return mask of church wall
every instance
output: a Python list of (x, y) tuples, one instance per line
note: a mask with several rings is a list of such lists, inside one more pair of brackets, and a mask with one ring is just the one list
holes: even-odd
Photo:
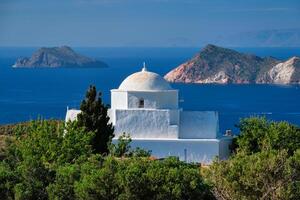
[(147, 108), (171, 109), (177, 109), (178, 107), (178, 93), (175, 89), (171, 91), (150, 91), (152, 92), (144, 91), (129, 91), (128, 94), (128, 108), (138, 108), (139, 102), (140, 99), (144, 99), (144, 107)]
[(115, 110), (113, 109), (108, 109), (107, 115), (108, 115), (110, 119), (109, 118), (109, 123), (113, 123), (111, 124), (115, 125)]
[(116, 109), (126, 109), (128, 108), (127, 93), (126, 91), (112, 90), (111, 93), (111, 108)]
[(169, 125), (168, 128), (168, 135), (171, 135), (175, 137), (173, 138), (178, 138), (179, 130), (179, 125)]
[(67, 110), (66, 116), (65, 118), (65, 122), (72, 121), (78, 120), (77, 119), (77, 115), (82, 112), (79, 110), (73, 109), (69, 109), (71, 110)]
[(180, 110), (178, 109), (174, 110), (169, 110), (170, 120), (170, 125), (179, 125), (180, 119)]
[(230, 137), (225, 137), (221, 139), (223, 140), (220, 140), (219, 156), (219, 158), (223, 160), (223, 159), (227, 159), (229, 157), (230, 153), (229, 145), (230, 146), (232, 142), (232, 137), (228, 136)]
[(218, 113), (214, 111), (181, 111), (180, 116), (180, 125), (179, 138), (194, 139), (203, 138), (217, 138), (218, 131)]
[(131, 143), (131, 147), (134, 148), (139, 147), (144, 149), (151, 150), (153, 156), (157, 158), (163, 158), (171, 156), (179, 157), (180, 160), (190, 162), (196, 162), (208, 164), (212, 162), (215, 157), (219, 157), (220, 145), (221, 141), (217, 139), (200, 139), (192, 140), (188, 139), (168, 140), (169, 139), (163, 140), (150, 140), (133, 139)]
[(115, 138), (119, 138), (117, 137), (124, 132), (130, 134), (131, 138), (178, 138), (178, 126), (170, 127), (170, 117), (169, 119), (170, 114), (168, 110), (150, 110), (134, 109), (129, 110), (115, 110)]

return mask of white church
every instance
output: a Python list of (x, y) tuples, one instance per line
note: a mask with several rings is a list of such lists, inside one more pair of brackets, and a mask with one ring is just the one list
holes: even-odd
[[(115, 141), (124, 132), (130, 135), (132, 141), (131, 146), (143, 148), (151, 151), (153, 156), (157, 158), (162, 158), (170, 156), (177, 156), (182, 160), (188, 162), (196, 162), (208, 164), (215, 158), (226, 159), (229, 155), (229, 146), (232, 140), (232, 136), (219, 136), (219, 125), (218, 112), (214, 111), (183, 111), (178, 104), (178, 90), (172, 88), (169, 83), (158, 74), (148, 71), (144, 66), (142, 70), (127, 77), (121, 84), (118, 89), (111, 89), (111, 107), (109, 110), (110, 119), (115, 128)], [(66, 116), (66, 121), (72, 120), (76, 120), (76, 117), (80, 110), (68, 109)]]

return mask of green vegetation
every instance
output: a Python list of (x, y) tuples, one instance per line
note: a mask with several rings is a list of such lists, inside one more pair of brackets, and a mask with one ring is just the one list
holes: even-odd
[(139, 158), (140, 154), (135, 154), (136, 150), (132, 150), (127, 142), (127, 138), (121, 138), (120, 143), (113, 146), (111, 148), (115, 155), (104, 156), (99, 154), (94, 154), (92, 150), (91, 142), (95, 134), (92, 132), (86, 132), (86, 128), (80, 128), (76, 122), (69, 123), (65, 127), (63, 123), (59, 124), (54, 124), (44, 120), (30, 122), (27, 127), (16, 127), (14, 134), (15, 141), (10, 143), (0, 164), (0, 193), (1, 199), (196, 199), (211, 198), (210, 194), (209, 187), (204, 183), (197, 165), (190, 165), (182, 162), (175, 158), (170, 158), (162, 161), (149, 159), (149, 154), (145, 154)]
[(100, 92), (97, 96), (97, 92), (95, 86), (90, 86), (89, 90), (87, 91), (85, 100), (82, 101), (80, 108), (81, 112), (78, 116), (78, 125), (85, 128), (87, 131), (91, 131), (95, 133), (94, 137), (91, 144), (93, 152), (97, 153), (106, 154), (108, 153), (108, 148), (110, 140), (113, 138), (113, 134), (114, 130), (113, 125), (109, 122), (109, 118), (107, 114), (108, 109), (108, 105), (105, 105), (102, 101)]
[(239, 125), (242, 134), (236, 138), (235, 143), (236, 148), (230, 159), (223, 161), (216, 161), (207, 168), (201, 168), (197, 165), (184, 163), (173, 157), (163, 160), (154, 160), (150, 158), (150, 152), (140, 149), (132, 149), (130, 146), (131, 138), (124, 133), (119, 139), (119, 143), (109, 143), (109, 155), (93, 153), (92, 141), (95, 137), (95, 132), (87, 132), (86, 128), (79, 126), (77, 122), (73, 122), (66, 125), (62, 122), (38, 120), (12, 127), (12, 134), (4, 141), (5, 147), (2, 152), (0, 167), (0, 193), (1, 199), (216, 199), (300, 199), (300, 132), (299, 128), (285, 122), (271, 122), (263, 118), (248, 118), (241, 121)]
[(112, 125), (108, 123), (107, 108), (101, 101), (101, 95), (97, 96), (96, 88), (91, 86), (81, 106), (82, 114), (78, 116), (78, 121), (66, 123), (59, 121), (38, 120), (4, 128), (6, 135), (4, 135), (0, 161), (0, 194), (1, 200), (10, 199), (24, 200), (47, 199), (118, 199), (122, 200), (131, 199), (207, 199), (213, 198), (210, 188), (203, 180), (198, 165), (187, 164), (175, 158), (168, 158), (164, 160), (152, 160), (149, 152), (139, 148), (133, 150), (130, 145), (131, 140), (129, 135), (123, 134), (117, 143), (112, 143), (113, 130)]
[(102, 166), (99, 166), (94, 169), (83, 174), (80, 182), (75, 185), (75, 190), (79, 199), (106, 199), (185, 199), (201, 199), (210, 197), (210, 193), (207, 186), (203, 182), (199, 172), (199, 167), (185, 164), (179, 161), (175, 158), (170, 158), (163, 161), (153, 161), (146, 159), (135, 158), (122, 160), (118, 160), (112, 157), (107, 157)]
[(286, 122), (272, 122), (268, 121), (264, 118), (248, 118), (242, 120), (238, 126), (241, 130), (240, 135), (236, 138), (235, 143), (236, 148), (234, 153), (229, 160), (223, 161), (215, 161), (209, 168), (204, 170), (204, 174), (207, 180), (214, 188), (214, 193), (221, 199), (278, 199), (300, 199), (300, 129)]
[(116, 144), (111, 143), (109, 148), (110, 154), (110, 155), (118, 157), (150, 157), (151, 155), (151, 151), (149, 151), (142, 149), (138, 147), (134, 149), (131, 148), (130, 144), (132, 140), (131, 139), (129, 135), (125, 135), (127, 134), (125, 133), (118, 138), (118, 143)]
[(210, 166), (202, 168), (195, 164), (188, 164), (180, 161), (173, 156), (164, 160), (156, 160), (150, 157), (151, 152), (138, 148), (133, 150), (130, 145), (131, 140), (128, 134), (121, 135), (117, 143), (112, 143), (113, 128), (107, 115), (107, 106), (102, 103), (100, 93), (97, 98), (96, 88), (91, 87), (87, 93), (86, 98), (81, 105), (82, 113), (79, 117), (78, 121), (65, 123), (61, 121), (49, 120), (40, 120), (23, 123), (16, 125), (0, 126), (0, 194), (1, 200), (15, 199), (19, 200), (52, 199), (89, 199), (118, 199), (122, 200), (141, 199), (145, 200), (149, 199), (222, 199), (226, 200), (283, 199), (300, 199), (300, 128), (285, 122), (275, 122), (269, 121), (264, 118), (245, 118), (239, 123), (240, 135), (234, 139), (232, 156), (226, 161), (215, 160)]

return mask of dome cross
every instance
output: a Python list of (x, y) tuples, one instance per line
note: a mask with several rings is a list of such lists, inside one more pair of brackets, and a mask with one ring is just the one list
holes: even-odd
[(143, 62), (143, 66), (142, 71), (143, 72), (147, 71), (146, 64), (147, 63)]

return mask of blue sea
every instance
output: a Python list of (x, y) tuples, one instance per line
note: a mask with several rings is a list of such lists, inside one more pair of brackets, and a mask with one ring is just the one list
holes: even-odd
[[(64, 119), (67, 107), (78, 108), (89, 85), (95, 85), (102, 93), (103, 98), (106, 103), (110, 104), (110, 89), (117, 88), (123, 80), (132, 73), (141, 70), (144, 60), (149, 70), (163, 75), (195, 54), (201, 48), (73, 48), (83, 54), (106, 62), (111, 67), (100, 69), (69, 69), (65, 68), (55, 69), (16, 69), (11, 67), (17, 58), (21, 56), (29, 56), (38, 48), (1, 47), (0, 52), (0, 124), (5, 124), (25, 121), (41, 117), (49, 119)], [(205, 111), (214, 110), (218, 111), (220, 116), (220, 129), (222, 134), (227, 128), (236, 131), (235, 126), (241, 118), (252, 116), (265, 116), (269, 119), (278, 121), (284, 120), (300, 126), (300, 86), (296, 85), (281, 86), (277, 85), (220, 85), (210, 84), (206, 85), (190, 84), (171, 84), (174, 88), (179, 89), (180, 99), (180, 107), (186, 110), (201, 110)], [(300, 56), (300, 48), (235, 48), (236, 50), (261, 56), (272, 56), (283, 60), (295, 55)]]

